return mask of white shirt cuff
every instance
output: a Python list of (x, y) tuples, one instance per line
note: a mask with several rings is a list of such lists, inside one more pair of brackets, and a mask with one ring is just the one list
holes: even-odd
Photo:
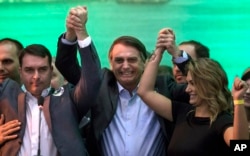
[(91, 41), (91, 37), (89, 35), (86, 39), (82, 40), (78, 40), (78, 43), (80, 48), (84, 48), (90, 45)]

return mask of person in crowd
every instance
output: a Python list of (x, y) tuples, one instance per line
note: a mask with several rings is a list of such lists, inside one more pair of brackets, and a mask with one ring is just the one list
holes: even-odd
[[(32, 44), (22, 50), (19, 57), (20, 67), (20, 76), (26, 90), (24, 93), (19, 85), (10, 79), (5, 80), (2, 84), (0, 103), (0, 113), (4, 115), (6, 122), (15, 119), (19, 120), (21, 123), (19, 132), (14, 134), (19, 136), (15, 139), (9, 140), (0, 145), (0, 151), (1, 155), (15, 156), (18, 155), (22, 156), (33, 155), (55, 156), (59, 155), (64, 156), (74, 155), (75, 156), (83, 156), (88, 155), (86, 148), (79, 129), (79, 122), (89, 109), (91, 103), (96, 97), (96, 93), (99, 89), (101, 77), (100, 76), (100, 61), (97, 54), (95, 52), (88, 50), (84, 50), (84, 52), (79, 48), (82, 66), (80, 71), (81, 77), (75, 87), (69, 84), (64, 86), (64, 88), (61, 93), (56, 95), (52, 92), (50, 86), (52, 75), (52, 58), (50, 52), (45, 46), (38, 44)], [(81, 17), (84, 16), (84, 9), (80, 8), (71, 8), (77, 11), (77, 16)], [(81, 33), (77, 30), (76, 32), (79, 38), (81, 37)]]
[(248, 67), (244, 72), (242, 75), (241, 79), (245, 81), (246, 81), (247, 85), (248, 83), (248, 88), (244, 96), (244, 101), (245, 101), (244, 105), (245, 103), (245, 108), (247, 116), (248, 122), (249, 138), (250, 140), (250, 67)]
[[(229, 154), (230, 150), (230, 140), (248, 140), (247, 120), (244, 108), (244, 103), (243, 96), (247, 89), (247, 83), (237, 78), (235, 79), (232, 92), (233, 100), (229, 89), (225, 80), (227, 77), (223, 68), (217, 61), (206, 58), (200, 58), (196, 60), (192, 60), (188, 63), (187, 82), (188, 83), (186, 91), (190, 96), (189, 103), (183, 103), (169, 99), (169, 98), (157, 92), (154, 88), (157, 74), (157, 70), (163, 55), (163, 45), (158, 41), (154, 55), (150, 59), (147, 64), (139, 84), (137, 92), (144, 102), (157, 113), (166, 119), (174, 123), (174, 130), (168, 149), (168, 156), (176, 155), (183, 156), (207, 155), (208, 156), (222, 154), (220, 153)], [(234, 99), (234, 117), (228, 110), (230, 105), (228, 103), (229, 101), (233, 102)], [(159, 31), (160, 33), (169, 34), (171, 30), (165, 28)]]
[[(21, 85), (21, 83), (19, 73), (19, 65), (18, 56), (23, 48), (23, 46), (21, 42), (15, 39), (11, 38), (3, 38), (1, 39), (0, 40), (0, 83), (3, 83), (4, 80), (8, 78), (12, 79)], [(4, 121), (5, 119), (3, 114), (1, 114), (0, 119), (0, 145), (4, 143), (6, 141), (13, 139), (17, 137), (18, 136), (12, 133), (17, 132), (20, 128), (20, 123), (16, 120), (10, 121), (5, 123)]]
[[(91, 106), (91, 114), (89, 135), (87, 133), (87, 146), (91, 156), (104, 155), (108, 156), (115, 155), (159, 155), (157, 156), (166, 155), (165, 149), (171, 136), (172, 128), (172, 124), (168, 124), (168, 122), (159, 116), (146, 105), (136, 93), (137, 87), (144, 69), (145, 62), (147, 58), (147, 52), (143, 43), (137, 38), (130, 36), (119, 36), (112, 44), (108, 53), (108, 57), (111, 69), (105, 68), (102, 69), (102, 79), (101, 86), (96, 99)], [(71, 11), (67, 18), (67, 32), (61, 35), (58, 41), (58, 45), (56, 60), (56, 66), (69, 83), (76, 84), (79, 78), (79, 64), (77, 64), (76, 43), (81, 43), (85, 50), (97, 51), (91, 38), (88, 34), (85, 22), (87, 19), (78, 18), (74, 9)], [(156, 87), (159, 92), (172, 99), (176, 98), (184, 101), (188, 101), (188, 96), (185, 92), (185, 85), (177, 85), (172, 77), (168, 75), (157, 81)], [(85, 37), (76, 41), (76, 30), (81, 30)], [(171, 54), (177, 58), (183, 56), (178, 50), (179, 53)], [(86, 14), (85, 18), (87, 18), (87, 7)], [(171, 35), (167, 37), (174, 38)], [(169, 42), (164, 39), (163, 42)]]
[(58, 91), (60, 91), (60, 89), (63, 85), (67, 84), (67, 81), (58, 70), (55, 65), (55, 57), (52, 57), (52, 64), (53, 70), (51, 82), (51, 87)]
[(21, 83), (19, 73), (18, 69), (19, 69), (18, 55), (19, 55), (21, 49), (22, 51), (23, 47), (23, 46), (21, 42), (15, 39), (9, 38), (2, 38), (0, 41), (0, 83), (2, 83), (6, 78), (10, 78), (19, 83), (20, 85)]
[[(185, 41), (180, 43), (178, 47), (178, 49), (183, 50), (194, 60), (196, 60), (198, 58), (209, 58), (209, 48), (200, 42), (193, 40), (188, 40), (190, 41)], [(179, 69), (177, 65), (173, 62), (173, 66), (172, 70), (174, 78), (177, 83), (187, 83), (186, 80), (186, 75)]]

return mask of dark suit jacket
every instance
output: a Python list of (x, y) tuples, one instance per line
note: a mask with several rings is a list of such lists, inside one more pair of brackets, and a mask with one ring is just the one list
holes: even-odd
[[(61, 96), (57, 96), (54, 94), (46, 97), (43, 108), (43, 112), (53, 138), (55, 144), (58, 151), (58, 155), (63, 156), (81, 156), (88, 155), (85, 145), (83, 141), (78, 127), (81, 119), (86, 114), (89, 109), (90, 105), (95, 98), (100, 85), (100, 64), (99, 59), (95, 52), (88, 50), (84, 50), (84, 52), (80, 52), (82, 67), (79, 71), (81, 76), (80, 80), (76, 86), (77, 87), (71, 87), (74, 86), (69, 84), (64, 86), (64, 91)], [(5, 114), (6, 122), (14, 119), (18, 119), (22, 123), (20, 132), (18, 132), (19, 137), (3, 144), (0, 149), (1, 155), (6, 156), (16, 156), (19, 152), (23, 137), (26, 125), (26, 116), (25, 93), (22, 93), (20, 86), (12, 80), (8, 79), (2, 84), (2, 88), (0, 90), (0, 113)]]
[[(91, 113), (90, 130), (88, 135), (87, 133), (87, 145), (90, 155), (96, 156), (101, 155), (100, 139), (102, 135), (103, 131), (104, 131), (111, 121), (116, 111), (118, 100), (119, 95), (118, 90), (117, 81), (112, 71), (106, 68), (102, 68), (102, 80), (100, 89), (96, 99), (92, 104), (91, 109)], [(64, 49), (58, 49), (57, 54), (56, 65), (59, 70), (67, 80), (73, 84), (75, 84), (79, 78), (79, 73), (76, 71), (80, 68), (78, 64), (73, 64), (70, 62), (76, 62), (76, 52), (73, 45), (65, 45), (59, 40), (58, 44), (63, 45)], [(161, 76), (157, 78), (156, 86), (155, 87), (158, 92), (172, 99), (177, 99), (183, 101), (188, 101), (189, 97), (184, 91), (187, 85), (177, 85), (174, 80), (169, 74), (165, 76)], [(165, 120), (159, 116), (159, 120), (163, 131), (166, 137), (166, 142), (167, 146), (171, 136), (172, 132), (173, 124)], [(91, 45), (85, 48), (93, 50), (91, 51), (96, 51), (93, 42)], [(64, 65), (67, 64), (71, 64), (70, 68)], [(69, 57), (68, 53), (72, 54)]]

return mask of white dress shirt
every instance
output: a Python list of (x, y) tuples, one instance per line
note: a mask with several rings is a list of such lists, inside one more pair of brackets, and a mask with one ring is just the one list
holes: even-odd
[[(40, 134), (40, 155), (45, 156), (56, 156), (57, 154), (57, 149), (54, 143), (52, 136), (45, 119), (43, 111), (42, 111), (40, 115), (40, 109), (38, 105), (38, 101), (36, 97), (32, 96), (29, 92), (26, 91), (27, 96), (26, 97), (26, 124), (25, 133), (23, 138), (23, 142), (22, 144), (18, 155), (21, 156), (33, 156), (37, 155), (38, 151), (39, 137), (39, 132)], [(50, 88), (43, 90), (42, 95), (44, 97), (48, 95), (49, 91)], [(25, 88), (22, 89), (25, 91)], [(40, 121), (40, 126), (39, 123), (39, 119)], [(40, 133), (39, 131), (40, 128)]]

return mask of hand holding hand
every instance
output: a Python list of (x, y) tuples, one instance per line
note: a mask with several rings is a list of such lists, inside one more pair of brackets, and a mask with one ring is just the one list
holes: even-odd
[(177, 46), (176, 47), (175, 39), (175, 35), (172, 29), (168, 28), (164, 28), (159, 31), (156, 47), (157, 48), (162, 48), (163, 52), (165, 50), (167, 50), (169, 54), (170, 54), (174, 57), (178, 57), (179, 55), (179, 50)]
[(87, 28), (86, 30), (86, 25), (88, 17), (87, 7), (83, 6), (78, 6), (75, 8), (76, 14), (74, 20), (74, 29), (78, 40), (82, 40), (88, 37)]
[(80, 41), (88, 36), (86, 28), (87, 16), (87, 8), (84, 6), (76, 6), (78, 7), (71, 8), (67, 17), (66, 22), (66, 26), (67, 30), (66, 35), (66, 39), (70, 41), (74, 41), (76, 38), (77, 37)]
[(75, 9), (73, 8), (71, 8), (68, 15), (66, 19), (66, 27), (67, 29), (65, 38), (70, 41), (74, 41), (76, 38), (75, 29), (74, 31), (74, 26), (75, 24), (74, 19), (77, 13)]

